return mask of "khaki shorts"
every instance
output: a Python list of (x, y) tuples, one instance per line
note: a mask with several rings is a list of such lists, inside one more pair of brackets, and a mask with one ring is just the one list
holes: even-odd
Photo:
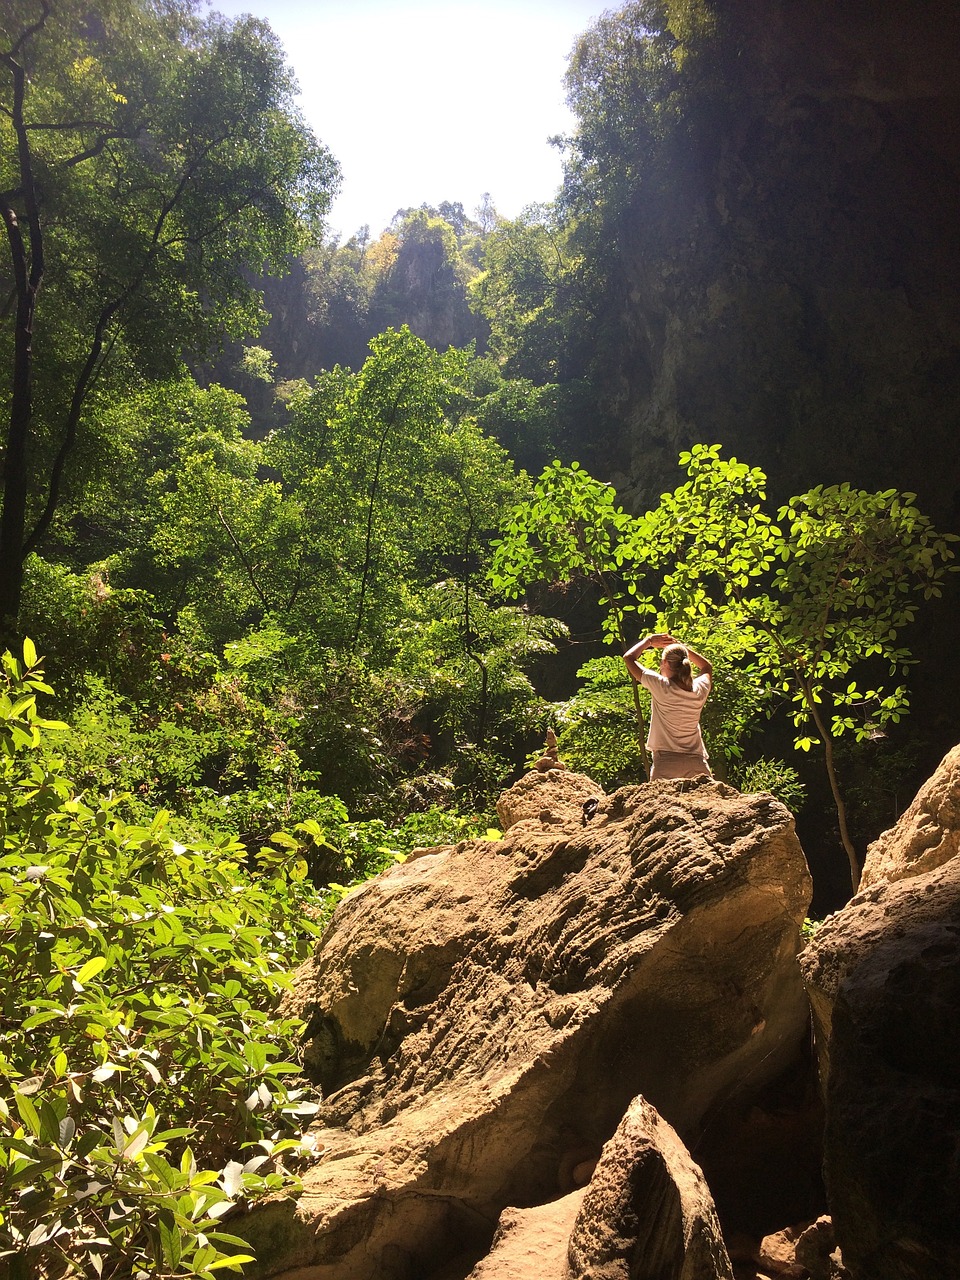
[(709, 766), (704, 756), (700, 754), (663, 751), (654, 751), (650, 780), (664, 779), (693, 778), (703, 776), (711, 777)]

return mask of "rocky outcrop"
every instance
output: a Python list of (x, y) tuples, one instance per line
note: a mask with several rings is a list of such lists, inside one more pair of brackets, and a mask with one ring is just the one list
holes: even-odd
[(956, 856), (960, 848), (960, 745), (947, 753), (934, 775), (922, 787), (909, 807), (895, 826), (881, 835), (868, 849), (859, 888), (864, 889), (875, 883), (898, 880), (934, 869)]
[(569, 1280), (568, 1245), (585, 1193), (583, 1188), (556, 1200), (525, 1210), (507, 1208), (501, 1215), (490, 1251), (471, 1271), (466, 1280)]
[(852, 1280), (936, 1280), (960, 1272), (960, 1075), (960, 859), (948, 855), (957, 843), (952, 784), (958, 753), (952, 752), (894, 830), (885, 834), (872, 850), (875, 882), (859, 893), (844, 910), (828, 918), (800, 959), (814, 1015), (822, 1089), (826, 1103), (825, 1178), (837, 1242)]
[(804, 1268), (810, 1280), (848, 1280), (848, 1274), (843, 1266), (839, 1251), (836, 1244), (832, 1221), (828, 1215), (823, 1215), (803, 1231), (795, 1243), (794, 1256), (797, 1263)]
[[(378, 1280), (464, 1276), (486, 1253), (503, 1208), (529, 1211), (581, 1186), (637, 1094), (689, 1143), (730, 1105), (777, 1077), (805, 1039), (807, 1011), (794, 956), (811, 885), (788, 811), (769, 796), (747, 796), (707, 779), (626, 788), (607, 798), (588, 780), (556, 769), (520, 786), (511, 815), (527, 812), (521, 800), (533, 786), (543, 818), (521, 817), (499, 841), (471, 841), (421, 857), (368, 883), (341, 904), (313, 959), (300, 970), (289, 1008), (308, 1022), (304, 1064), (324, 1094), (317, 1135), (324, 1147), (295, 1208), (277, 1205), (251, 1220), (263, 1274)], [(630, 1195), (666, 1196), (661, 1218), (673, 1244), (693, 1231), (687, 1210), (666, 1205), (674, 1156), (651, 1156), (622, 1209), (629, 1216)], [(600, 800), (594, 817), (584, 822), (581, 790)], [(642, 1246), (650, 1257), (665, 1246), (659, 1236)]]

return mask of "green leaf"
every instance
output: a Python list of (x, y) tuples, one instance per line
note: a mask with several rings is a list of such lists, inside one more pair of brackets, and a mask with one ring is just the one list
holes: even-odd
[(39, 1114), (31, 1099), (15, 1089), (14, 1096), (14, 1101), (21, 1119), (30, 1131), (37, 1137), (41, 1137), (42, 1129)]
[(92, 978), (100, 973), (107, 965), (108, 961), (106, 957), (98, 956), (90, 959), (83, 965), (76, 975), (75, 981), (81, 985), (85, 984)]
[(175, 1269), (179, 1266), (183, 1251), (183, 1235), (172, 1214), (167, 1211), (161, 1211), (158, 1221), (158, 1231), (164, 1259), (169, 1267)]

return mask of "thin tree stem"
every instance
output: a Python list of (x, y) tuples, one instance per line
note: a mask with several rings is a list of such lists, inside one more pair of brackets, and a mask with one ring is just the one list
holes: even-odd
[(859, 886), (861, 871), (859, 861), (849, 831), (845, 806), (837, 777), (831, 736), (814, 700), (808, 682), (804, 681), (801, 684), (806, 705), (824, 745), (825, 753), (825, 764), (838, 817), (840, 837), (849, 862), (852, 890), (855, 894)]

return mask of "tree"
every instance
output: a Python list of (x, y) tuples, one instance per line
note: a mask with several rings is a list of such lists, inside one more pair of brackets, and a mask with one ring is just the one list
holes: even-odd
[[(909, 706), (906, 685), (882, 686), (882, 673), (901, 678), (913, 659), (900, 634), (916, 617), (918, 599), (938, 597), (952, 564), (954, 535), (941, 535), (914, 505), (915, 495), (889, 490), (871, 494), (847, 485), (816, 487), (779, 508), (776, 524), (764, 509), (766, 476), (757, 468), (720, 456), (720, 446), (699, 445), (679, 456), (690, 480), (662, 498), (657, 509), (633, 518), (614, 505), (614, 490), (558, 463), (544, 473), (534, 501), (510, 512), (494, 568), (494, 582), (508, 592), (537, 577), (562, 582), (572, 570), (599, 573), (610, 612), (604, 626), (610, 636), (625, 640), (623, 618), (630, 612), (656, 617), (656, 627), (689, 635), (705, 623), (737, 638), (748, 670), (768, 692), (790, 700), (798, 749), (807, 751), (820, 742), (855, 892), (861, 867), (850, 835), (832, 740), (847, 732), (864, 741), (900, 719)], [(576, 529), (568, 527), (571, 491), (577, 495)]]
[(750, 644), (753, 666), (769, 688), (790, 699), (798, 749), (809, 751), (819, 739), (838, 818), (840, 838), (848, 860), (854, 893), (859, 883), (860, 862), (849, 832), (843, 795), (834, 760), (833, 739), (847, 733), (865, 741), (905, 715), (910, 701), (904, 683), (885, 688), (880, 679), (905, 675), (913, 659), (900, 634), (916, 618), (917, 602), (940, 596), (957, 536), (939, 533), (914, 504), (916, 495), (891, 489), (871, 494), (844, 484), (815, 488), (789, 501), (777, 511), (777, 525), (763, 509), (766, 478), (760, 469), (720, 457), (720, 447), (699, 445), (679, 456), (691, 479), (661, 500), (623, 548), (624, 557), (654, 564), (665, 574), (660, 605), (673, 626), (706, 614), (739, 629)]
[(294, 86), (275, 38), (264, 23), (247, 18), (231, 26), (216, 16), (201, 20), (192, 1), (119, 0), (99, 8), (94, 18), (80, 0), (15, 0), (0, 17), (0, 63), (7, 73), (0, 144), (0, 207), (7, 234), (15, 318), (3, 346), (9, 369), (3, 505), (0, 521), (0, 619), (15, 627), (23, 579), (23, 560), (46, 536), (59, 503), (64, 476), (92, 396), (109, 386), (111, 377), (169, 375), (183, 352), (197, 352), (214, 332), (241, 338), (258, 324), (257, 299), (245, 280), (248, 270), (269, 264), (281, 271), (285, 257), (318, 229), (336, 181), (336, 164), (301, 121), (293, 105)]
[[(528, 377), (537, 382), (557, 382), (572, 375), (569, 347), (570, 301), (581, 301), (568, 238), (551, 209), (545, 206), (531, 206), (517, 220), (499, 222), (483, 241), (483, 273), (471, 282), (472, 306), (490, 323), (490, 347), (510, 377)], [(577, 324), (589, 323), (589, 317), (580, 312)]]
[[(543, 471), (530, 498), (515, 505), (506, 517), (491, 571), (492, 584), (509, 598), (519, 596), (537, 582), (564, 583), (577, 577), (596, 583), (600, 589), (599, 607), (606, 608), (601, 624), (608, 642), (626, 646), (628, 615), (638, 612), (638, 606), (622, 575), (619, 547), (632, 525), (632, 518), (615, 504), (615, 490), (594, 479), (574, 462), (569, 468), (556, 461)], [(643, 772), (649, 777), (643, 713), (637, 684), (633, 683), (633, 700)]]
[(500, 218), (490, 193), (483, 192), (480, 203), (474, 211), (481, 236), (487, 236), (497, 227)]
[(371, 342), (369, 357), (356, 375), (336, 369), (294, 399), (290, 423), (270, 440), (267, 455), (297, 490), (309, 538), (333, 570), (324, 584), (336, 592), (338, 623), (347, 628), (339, 639), (353, 647), (381, 639), (382, 627), (397, 619), (404, 592), (449, 571), (450, 563), (472, 553), (495, 526), (499, 504), (514, 493), (512, 466), (505, 452), (477, 428), (465, 388), (467, 356), (455, 350), (439, 354), (405, 328), (385, 332)]

